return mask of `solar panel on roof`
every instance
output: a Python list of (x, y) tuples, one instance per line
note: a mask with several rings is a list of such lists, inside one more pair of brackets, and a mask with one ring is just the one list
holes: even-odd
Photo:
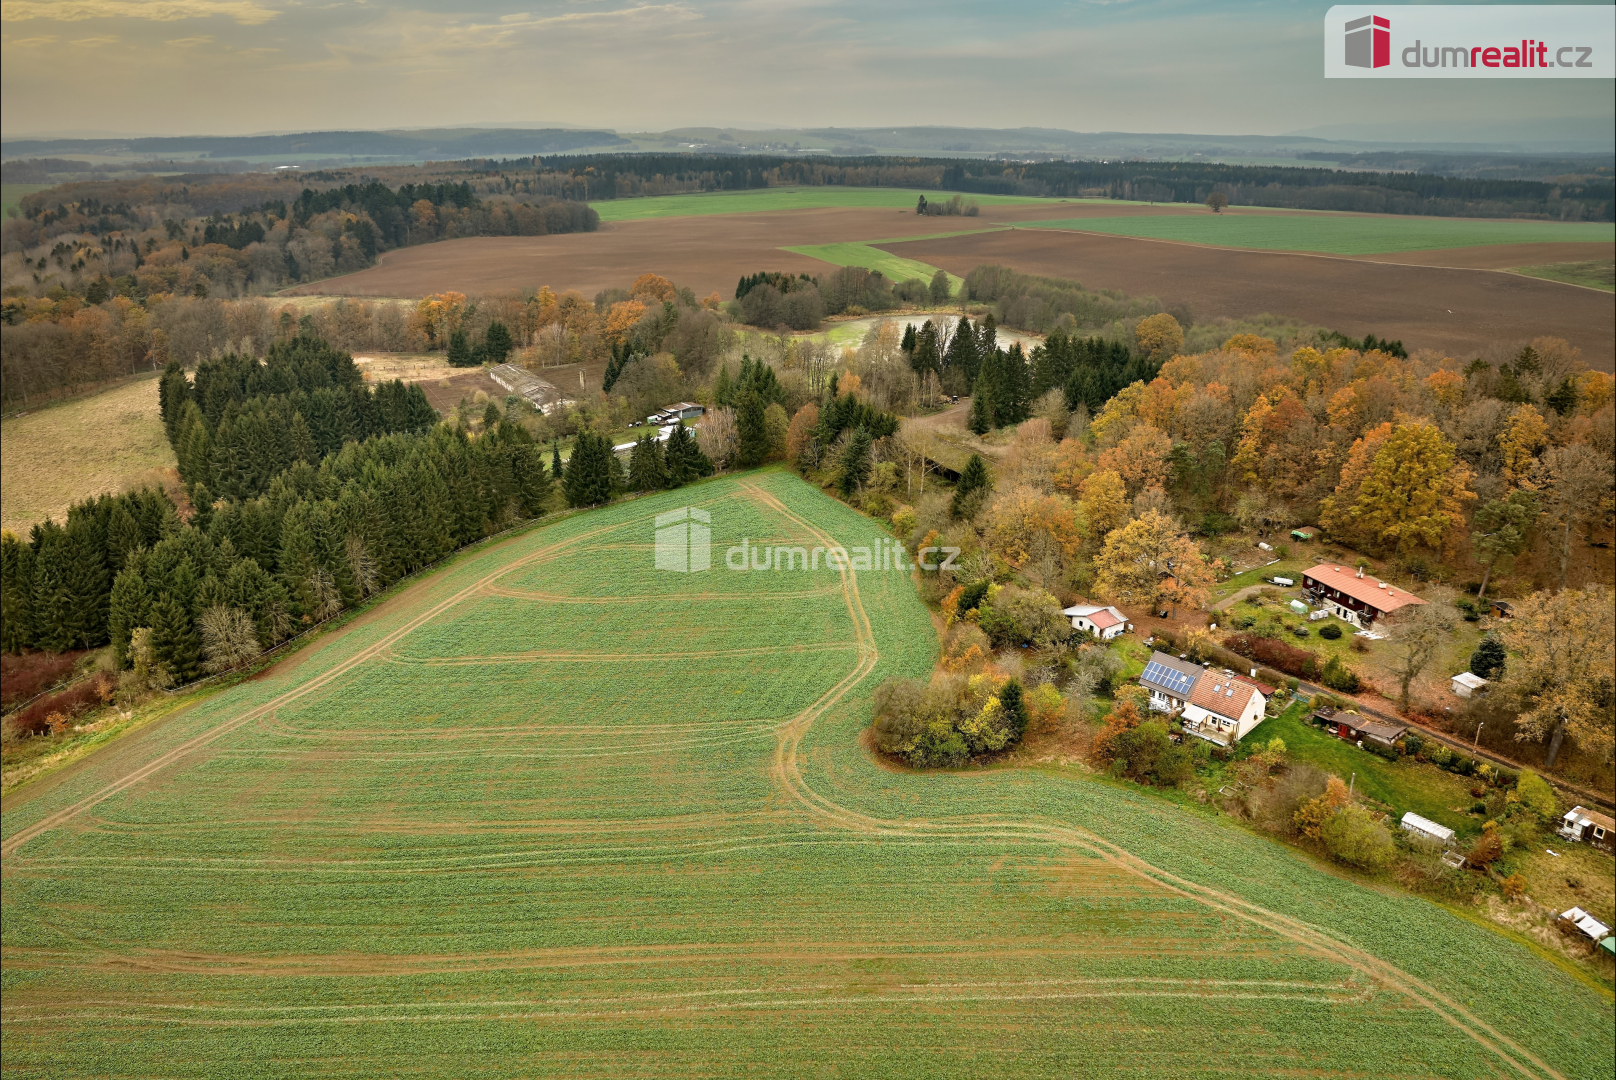
[(1143, 678), (1167, 688), (1177, 696), (1186, 697), (1194, 680), (1194, 676), (1166, 666), (1156, 661), (1150, 661), (1143, 672)]

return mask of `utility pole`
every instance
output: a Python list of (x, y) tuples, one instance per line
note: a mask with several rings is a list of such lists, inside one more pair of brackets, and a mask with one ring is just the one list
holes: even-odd
[(1351, 778), (1349, 784), (1349, 804), (1352, 799), (1355, 786), (1355, 771), (1351, 774)]
[(1473, 742), (1473, 753), (1477, 752), (1479, 745), (1479, 735), (1480, 731), (1484, 726), (1484, 721), (1478, 724), (1478, 726), (1475, 738)]

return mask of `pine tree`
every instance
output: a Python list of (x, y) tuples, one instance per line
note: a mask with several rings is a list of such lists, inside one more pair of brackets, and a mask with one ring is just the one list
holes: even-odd
[(304, 461), (312, 466), (319, 464), (321, 458), (310, 428), (300, 413), (294, 413), (288, 432), (288, 438), (291, 461)]
[(608, 441), (603, 435), (590, 431), (583, 431), (577, 436), (564, 478), (563, 489), (568, 505), (575, 507), (598, 505), (609, 501), (611, 497), (613, 451)]
[(681, 424), (670, 434), (664, 454), (666, 465), (668, 487), (676, 487), (713, 473), (714, 465), (699, 448), (692, 431)]
[(917, 346), (917, 335), (914, 323), (908, 323), (905, 328), (900, 347), (902, 351), (912, 356)]
[(987, 490), (990, 485), (990, 479), (985, 462), (980, 455), (973, 453), (970, 458), (957, 483), (951, 505), (951, 514), (956, 518), (966, 517), (973, 504), (972, 497), (976, 492)]
[(864, 427), (857, 427), (853, 432), (842, 451), (839, 460), (838, 487), (844, 498), (849, 498), (865, 484), (871, 471), (871, 452), (872, 440), (869, 432)]
[(483, 428), (485, 433), (493, 433), (499, 425), (502, 418), (498, 405), (491, 399), (486, 405), (482, 419)]
[(739, 395), (736, 413), (738, 441), (737, 464), (742, 468), (752, 468), (761, 464), (768, 456), (769, 440), (766, 422), (766, 406), (761, 396), (753, 389), (747, 388)]
[(1469, 670), (1474, 674), (1485, 679), (1495, 679), (1503, 672), (1507, 659), (1506, 650), (1501, 640), (1495, 634), (1487, 634), (1481, 641), (1471, 655), (1469, 662)]
[(1026, 731), (1028, 720), (1023, 695), (1023, 690), (1018, 680), (1012, 678), (1006, 682), (999, 692), (1000, 703), (1015, 739), (1019, 740)]
[(564, 480), (565, 470), (563, 462), (559, 452), (559, 440), (552, 440), (551, 477), (553, 481), (560, 482)]
[(0, 651), (15, 654), (33, 645), (33, 602), (32, 597), (33, 549), (9, 531), (0, 532)]
[(453, 367), (468, 367), (474, 364), (473, 356), (468, 337), (464, 330), (458, 328), (450, 332), (447, 348), (447, 363)]
[(188, 608), (173, 596), (164, 596), (152, 605), (152, 642), (156, 657), (180, 685), (194, 681), (200, 674), (201, 650), (201, 638)]
[(714, 389), (714, 396), (715, 404), (719, 406), (734, 406), (734, 388), (727, 365), (721, 365)]
[(928, 372), (939, 372), (941, 368), (941, 356), (938, 343), (938, 331), (934, 321), (928, 320), (917, 334), (914, 348), (910, 355), (910, 364), (913, 371), (922, 375)]
[(501, 321), (496, 320), (491, 322), (484, 336), (483, 349), (488, 360), (495, 364), (505, 363), (513, 347), (513, 342), (509, 331)]
[(638, 492), (660, 490), (668, 484), (662, 444), (648, 434), (641, 436), (633, 449), (628, 472), (627, 485), (628, 490)]
[(109, 602), (108, 629), (112, 647), (115, 668), (120, 671), (128, 666), (128, 647), (132, 633), (136, 628), (151, 625), (151, 598), (139, 567), (130, 566), (118, 574), (113, 585)]

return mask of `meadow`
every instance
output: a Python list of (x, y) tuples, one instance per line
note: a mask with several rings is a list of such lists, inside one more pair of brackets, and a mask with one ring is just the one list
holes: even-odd
[[(937, 272), (938, 268), (927, 263), (897, 255), (879, 248), (874, 245), (906, 242), (904, 238), (883, 240), (838, 242), (828, 244), (795, 246), (782, 249), (839, 266), (856, 266), (882, 273), (889, 281), (900, 282), (916, 278), (927, 281)], [(908, 239), (922, 240), (938, 239), (988, 230), (964, 230)], [(951, 291), (957, 292), (963, 284), (963, 279), (949, 273)]]
[[(935, 660), (935, 633), (907, 575), (895, 571), (735, 572), (723, 568), (731, 544), (873, 545), (880, 526), (780, 470), (724, 478), (554, 521), (468, 554), (268, 672), (106, 748), (76, 770), (27, 784), (0, 803), (4, 1049), (8, 1069), (51, 1075), (829, 1076), (1601, 1076), (1615, 1049), (1608, 998), (1520, 945), (1421, 900), (1348, 882), (1288, 849), (1145, 794), (1061, 768), (917, 774), (878, 766), (860, 745), (874, 687), (888, 675), (922, 676)], [(688, 576), (653, 569), (654, 516), (687, 504), (711, 513), (713, 570)]]
[(0, 526), (26, 537), (32, 525), (50, 516), (62, 522), (70, 503), (105, 492), (117, 494), (143, 483), (158, 483), (163, 472), (175, 466), (174, 454), (168, 444), (158, 410), (158, 382), (155, 376), (139, 378), (96, 393), (33, 409), (0, 421), (0, 484), (5, 494), (0, 506)]
[[(930, 201), (948, 202), (953, 193), (892, 188), (822, 186), (798, 188), (771, 188), (615, 199), (589, 203), (603, 222), (640, 220), (656, 218), (831, 208), (885, 208), (913, 210), (922, 194)], [(983, 207), (1030, 205), (1055, 201), (1021, 196), (966, 195)]]
[(8, 214), (12, 208), (18, 206), (22, 197), (41, 191), (46, 190), (55, 185), (43, 184), (6, 183), (0, 185), (0, 214)]
[(1514, 267), (1514, 272), (1528, 276), (1599, 289), (1609, 292), (1616, 292), (1616, 261), (1604, 260)]
[(1138, 215), (1022, 222), (1016, 227), (1070, 230), (1234, 248), (1344, 255), (1364, 255), (1503, 244), (1616, 241), (1616, 227), (1608, 223), (1568, 223), (1381, 216), (1377, 215), (1251, 212), (1233, 209), (1220, 214), (1170, 215)]

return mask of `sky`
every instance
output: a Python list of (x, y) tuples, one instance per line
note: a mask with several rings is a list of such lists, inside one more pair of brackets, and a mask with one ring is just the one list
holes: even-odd
[(770, 127), (932, 125), (1237, 134), (1312, 134), (1375, 139), (1503, 142), (1535, 138), (1611, 140), (1616, 116), (1610, 80), (1373, 82), (1322, 78), (1322, 22), (1328, 3), (1093, 0), (1024, 3), (941, 0), (552, 0), (4, 0), (0, 5), (0, 126), (6, 135), (239, 134), (278, 131), (553, 123), (641, 132), (688, 126)]

